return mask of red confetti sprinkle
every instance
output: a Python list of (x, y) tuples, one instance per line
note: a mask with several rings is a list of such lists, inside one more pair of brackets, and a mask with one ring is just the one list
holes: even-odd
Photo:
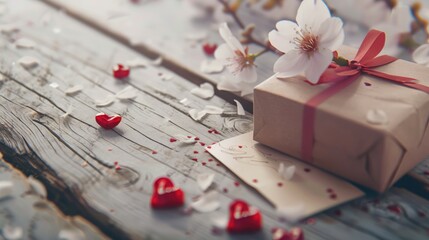
[(309, 168), (304, 168), (305, 173), (306, 172), (310, 172), (312, 170)]
[(195, 158), (190, 159), (196, 162), (198, 162), (198, 160), (199, 159)]
[(306, 223), (312, 225), (316, 223), (316, 219), (312, 218), (308, 218), (310, 219), (307, 219)]
[(193, 137), (191, 136), (187, 136), (188, 139), (189, 137), (189, 139)]
[(198, 154), (199, 152), (195, 150), (196, 151), (193, 151), (194, 154)]
[(151, 199), (151, 204), (152, 208), (156, 208), (160, 209), (165, 208), (170, 208), (182, 206), (184, 203), (184, 195), (183, 191), (179, 188), (175, 186), (171, 179), (166, 177), (162, 177), (157, 179), (154, 183), (153, 188), (153, 193)]
[(208, 149), (211, 149), (211, 146), (207, 146)]
[(234, 184), (237, 188), (240, 184), (240, 183), (236, 181), (235, 183), (234, 181)]
[(214, 160), (210, 158), (210, 159), (207, 160), (210, 162), (212, 162)]
[(262, 228), (262, 216), (258, 209), (253, 208), (246, 202), (242, 200), (235, 200), (230, 206), (230, 211), (229, 209), (230, 214), (227, 229), (228, 232), (237, 233), (251, 232), (258, 231)]
[(423, 173), (424, 175), (429, 176), (429, 171), (427, 170), (426, 169)]
[(219, 163), (217, 163), (216, 166), (221, 166), (221, 164)]
[(423, 211), (418, 211), (418, 216), (424, 218), (422, 217), (426, 217), (426, 213), (422, 212)]
[(109, 147), (108, 151), (112, 151), (111, 147), (110, 149)]
[(202, 146), (205, 146), (206, 144), (202, 142), (200, 142), (198, 143)]
[(118, 165), (116, 165), (115, 168), (116, 171), (121, 170), (121, 167)]
[(226, 193), (228, 192), (228, 189), (227, 188), (223, 188), (223, 192)]
[(202, 162), (202, 164), (204, 167), (207, 163), (206, 162)]
[(400, 206), (395, 204), (387, 206), (387, 209), (392, 212), (399, 215), (399, 213), (400, 215), (402, 211)]
[(174, 138), (170, 138), (170, 142), (172, 143), (177, 141), (178, 140)]
[(116, 161), (115, 160), (114, 165), (118, 165), (118, 162)]
[(333, 189), (329, 188), (328, 188), (325, 190), (329, 193), (333, 193), (335, 191)]
[(283, 185), (283, 183), (282, 182), (278, 182), (277, 185), (277, 186), (282, 187)]
[(255, 183), (259, 182), (258, 181), (258, 179), (253, 179), (252, 181)]
[(237, 146), (240, 148), (244, 147), (240, 145), (241, 146)]
[(118, 79), (120, 79), (128, 77), (130, 73), (130, 71), (129, 67), (127, 67), (121, 64), (117, 64), (113, 69), (113, 76)]
[(214, 44), (206, 43), (202, 46), (204, 52), (206, 52), (204, 53), (210, 56), (212, 56), (217, 48), (217, 44), (213, 43)]
[(157, 154), (157, 151), (153, 150), (152, 153), (153, 154)]
[(331, 193), (333, 194), (330, 194), (330, 198), (334, 200), (335, 199), (337, 199), (337, 195), (335, 193)]
[(194, 139), (195, 141), (199, 141), (201, 139), (199, 137), (195, 137)]
[(208, 132), (208, 133), (219, 134), (220, 134), (216, 129), (212, 128), (213, 129), (209, 129)]
[(372, 86), (372, 84), (368, 82), (364, 82), (365, 86)]
[(122, 117), (118, 115), (110, 116), (104, 113), (100, 113), (95, 116), (96, 123), (97, 122), (102, 128), (107, 129), (112, 129), (118, 125), (121, 122), (122, 118)]
[(334, 214), (339, 217), (342, 216), (342, 211), (340, 210), (335, 210)]

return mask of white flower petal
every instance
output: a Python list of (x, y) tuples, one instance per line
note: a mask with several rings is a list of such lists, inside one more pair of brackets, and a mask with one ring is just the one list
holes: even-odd
[(133, 99), (137, 97), (137, 89), (131, 86), (129, 86), (127, 87), (115, 94), (115, 97), (120, 100), (128, 100)]
[(317, 83), (322, 73), (327, 69), (329, 65), (332, 61), (333, 54), (331, 50), (325, 49), (320, 49), (319, 52), (315, 52), (308, 63), (307, 66), (305, 73), (306, 78), (312, 83)]
[(207, 105), (206, 107), (205, 105), (204, 111), (208, 114), (218, 115), (223, 113), (224, 111), (225, 110), (221, 108), (216, 106), (211, 105)]
[(217, 85), (217, 89), (223, 91), (236, 92), (240, 92), (242, 88), (241, 88), (239, 83), (235, 80), (232, 78), (223, 78)]
[(28, 182), (32, 191), (36, 194), (42, 197), (46, 198), (47, 194), (47, 191), (45, 187), (40, 181), (36, 179), (32, 176), (29, 176), (27, 179)]
[(284, 53), (286, 53), (294, 49), (295, 48), (295, 44), (291, 41), (293, 41), (292, 38), (296, 36), (286, 36), (278, 31), (274, 30), (270, 31), (268, 37), (270, 44), (276, 48), (278, 50)]
[(13, 182), (9, 181), (0, 181), (0, 199), (11, 195), (13, 191)]
[(189, 136), (189, 137), (185, 135), (181, 134), (176, 134), (174, 137), (181, 143), (188, 144), (192, 144), (196, 142), (195, 137), (193, 136)]
[(108, 95), (105, 99), (97, 100), (95, 101), (95, 105), (98, 107), (102, 107), (107, 106), (111, 104), (115, 101), (116, 97), (113, 95)]
[(378, 109), (372, 109), (367, 112), (366, 118), (369, 123), (376, 125), (382, 125), (387, 123), (388, 122), (388, 118), (386, 113), (382, 110)]
[(283, 220), (285, 220), (289, 222), (295, 222), (301, 220), (305, 215), (305, 205), (301, 203), (301, 204), (296, 205), (292, 206), (284, 207), (277, 209), (276, 212), (279, 218)]
[(403, 33), (410, 32), (411, 28), (410, 30), (412, 24), (414, 20), (410, 6), (405, 5), (400, 3), (395, 7), (393, 8), (389, 21), (392, 25), (396, 26), (398, 32)]
[(9, 224), (7, 224), (3, 227), (2, 231), (3, 235), (6, 239), (11, 240), (22, 239), (23, 235), (23, 230), (21, 227), (13, 226)]
[(250, 66), (243, 68), (242, 71), (238, 72), (236, 76), (239, 81), (244, 82), (252, 83), (257, 81), (257, 74), (256, 67), (254, 66)]
[(230, 59), (234, 57), (234, 53), (232, 49), (226, 44), (221, 44), (216, 50), (214, 54), (214, 55), (216, 59), (221, 61), (225, 63), (223, 64), (226, 65), (229, 60)]
[(39, 60), (37, 58), (30, 56), (24, 56), (18, 60), (18, 63), (25, 68), (30, 69), (38, 66), (39, 64)]
[(192, 119), (194, 119), (196, 121), (200, 121), (207, 113), (207, 112), (203, 110), (204, 111), (200, 111), (196, 109), (190, 109), (189, 112), (188, 112)]
[(224, 65), (221, 61), (217, 60), (212, 60), (206, 59), (201, 62), (200, 68), (201, 72), (209, 74), (218, 73), (222, 72), (224, 69)]
[(318, 32), (320, 25), (327, 19), (332, 16), (331, 15), (328, 8), (325, 3), (321, 0), (303, 0), (298, 10), (296, 20), (299, 26), (304, 29), (309, 30), (313, 32)]
[(191, 90), (191, 93), (203, 99), (208, 99), (214, 96), (214, 88), (212, 84), (207, 83), (203, 83), (198, 87)]
[(68, 227), (70, 228), (61, 229), (59, 233), (58, 238), (61, 240), (85, 240), (86, 238), (84, 232), (79, 229), (75, 227)]
[(212, 184), (214, 180), (215, 174), (211, 173), (202, 173), (198, 175), (197, 174), (196, 180), (200, 188), (204, 191), (206, 191)]
[(229, 220), (227, 216), (218, 216), (212, 219), (212, 223), (213, 227), (217, 228), (218, 229), (222, 230), (226, 229), (228, 223), (228, 219)]
[(191, 207), (196, 211), (205, 213), (210, 212), (217, 210), (220, 206), (220, 202), (218, 201), (219, 195), (216, 191), (211, 191), (203, 195), (196, 201), (191, 203)]
[(163, 60), (163, 59), (161, 56), (157, 58), (158, 59), (153, 60), (149, 63), (151, 63), (151, 65), (156, 66), (160, 66), (162, 64)]
[(179, 101), (179, 102), (185, 106), (188, 106), (189, 104), (189, 100), (187, 98), (183, 98), (183, 99)]
[(68, 95), (73, 95), (83, 90), (83, 86), (81, 84), (77, 84), (77, 85), (71, 87), (65, 90), (65, 94)]
[(292, 50), (294, 51), (290, 51), (279, 58), (275, 63), (273, 68), (274, 72), (279, 73), (281, 73), (282, 77), (290, 77), (295, 76), (303, 72), (306, 68), (306, 66), (308, 59), (307, 55), (303, 54), (300, 51), (296, 50)]
[(16, 32), (20, 31), (19, 30), (19, 28), (17, 24), (4, 24), (0, 25), (0, 32), (6, 34), (10, 34)]
[(60, 117), (64, 119), (68, 117), (74, 110), (74, 107), (71, 105), (69, 105), (66, 112), (60, 116)]
[(344, 36), (343, 24), (342, 20), (339, 18), (335, 17), (331, 17), (324, 21), (321, 26), (319, 30), (319, 34), (318, 34), (320, 38), (319, 41), (320, 47), (325, 48), (332, 50), (336, 50), (343, 44), (345, 35)]
[(219, 32), (221, 36), (231, 49), (235, 51), (235, 50), (239, 50), (239, 51), (244, 53), (244, 48), (237, 38), (235, 37), (234, 36), (228, 26), (227, 23), (222, 23), (219, 28)]
[(245, 111), (242, 105), (239, 101), (234, 99), (235, 104), (236, 102), (237, 110), (237, 114), (240, 115), (244, 116), (245, 115)]
[(420, 46), (413, 52), (412, 57), (415, 62), (419, 64), (425, 65), (429, 63), (429, 44), (424, 44)]
[(36, 45), (36, 44), (33, 40), (26, 38), (21, 38), (17, 40), (14, 43), (17, 48), (25, 48), (30, 49), (35, 47)]

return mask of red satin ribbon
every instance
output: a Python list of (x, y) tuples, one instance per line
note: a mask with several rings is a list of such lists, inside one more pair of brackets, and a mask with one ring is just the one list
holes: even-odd
[(350, 61), (348, 66), (340, 66), (333, 63), (322, 75), (317, 84), (327, 83), (331, 83), (331, 85), (306, 102), (303, 113), (302, 136), (301, 154), (303, 160), (309, 161), (313, 161), (313, 152), (316, 108), (325, 101), (351, 84), (363, 73), (364, 73), (397, 83), (409, 87), (429, 93), (429, 87), (416, 83), (416, 79), (383, 73), (378, 71), (374, 68), (394, 62), (398, 59), (389, 55), (376, 56), (381, 52), (384, 47), (385, 41), (385, 33), (377, 30), (371, 30), (367, 35), (361, 45), (354, 60)]

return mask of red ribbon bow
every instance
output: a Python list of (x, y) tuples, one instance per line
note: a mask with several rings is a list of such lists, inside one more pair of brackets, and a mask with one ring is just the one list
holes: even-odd
[(376, 56), (383, 50), (385, 43), (385, 33), (377, 30), (371, 30), (366, 36), (359, 49), (354, 59), (350, 61), (348, 66), (340, 66), (334, 63), (323, 73), (317, 84), (332, 83), (330, 86), (310, 99), (304, 106), (302, 132), (302, 138), (301, 153), (303, 160), (309, 161), (313, 161), (313, 153), (315, 121), (315, 116), (316, 108), (325, 101), (354, 82), (363, 73), (364, 73), (397, 83), (402, 85), (420, 90), (429, 93), (429, 87), (416, 83), (414, 78), (392, 75), (378, 71), (374, 68), (394, 62), (398, 59), (389, 55)]

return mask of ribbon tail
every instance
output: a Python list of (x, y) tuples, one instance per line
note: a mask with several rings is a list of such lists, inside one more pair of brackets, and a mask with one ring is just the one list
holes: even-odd
[(337, 93), (341, 91), (348, 86), (358, 78), (361, 74), (357, 74), (342, 81), (335, 82), (327, 88), (313, 97), (304, 105), (302, 127), (301, 153), (301, 155), (303, 160), (311, 162), (313, 161), (313, 153), (315, 126), (316, 108), (321, 104)]
[(411, 88), (412, 88), (425, 92), (429, 94), (429, 86), (427, 86), (414, 82), (404, 82), (406, 83), (402, 83), (402, 84)]
[(368, 74), (388, 80), (389, 80), (400, 83), (411, 83), (416, 80), (413, 78), (406, 77), (393, 75), (381, 72), (374, 70), (369, 69), (365, 69), (364, 72)]

